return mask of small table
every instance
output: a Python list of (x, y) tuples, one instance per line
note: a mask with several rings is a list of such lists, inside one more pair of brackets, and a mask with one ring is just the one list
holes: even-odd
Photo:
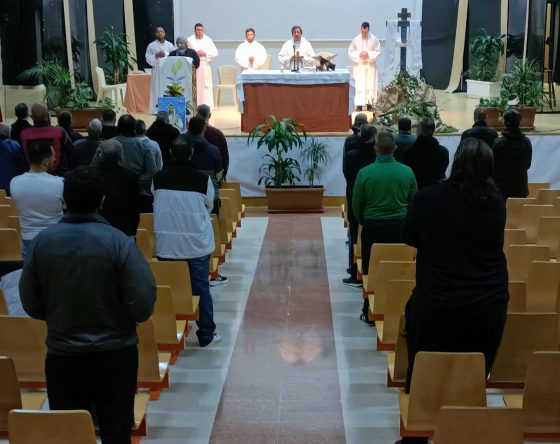
[(124, 100), (124, 105), (129, 113), (134, 113), (149, 114), (151, 78), (152, 74), (142, 73), (132, 73), (127, 75), (127, 83), (126, 92)]
[(241, 113), (241, 130), (248, 133), (268, 115), (274, 115), (279, 119), (289, 117), (302, 125), (307, 132), (347, 132), (351, 126), (351, 115), (354, 108), (354, 82), (349, 70), (341, 70), (325, 72), (309, 72), (271, 71), (244, 71), (238, 76), (237, 83), (238, 108)]

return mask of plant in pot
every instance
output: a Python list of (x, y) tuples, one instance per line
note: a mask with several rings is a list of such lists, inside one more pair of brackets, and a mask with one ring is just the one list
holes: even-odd
[(497, 69), (499, 58), (504, 52), (505, 47), (503, 39), (505, 35), (496, 36), (488, 35), (482, 27), (479, 35), (474, 38), (470, 45), (470, 57), (471, 65), (465, 74), (468, 76), (467, 85), (467, 93), (469, 97), (478, 98), (482, 97), (489, 98), (494, 97), (499, 95), (501, 83), (497, 81)]
[(68, 96), (72, 88), (72, 79), (70, 71), (66, 68), (57, 60), (55, 58), (51, 59), (43, 59), (39, 61), (32, 67), (25, 70), (19, 74), (18, 78), (24, 79), (31, 78), (43, 83), (46, 88), (46, 92), (45, 99), (49, 108), (53, 109), (58, 106), (64, 106), (68, 100)]
[[(294, 149), (302, 149), (305, 145), (307, 138), (305, 131), (293, 119), (287, 118), (279, 120), (273, 114), (264, 119), (263, 123), (258, 125), (249, 133), (248, 144), (256, 142), (257, 150), (264, 146), (268, 152), (262, 156), (262, 163), (259, 169), (260, 177), (258, 181), (259, 185), (265, 185), (269, 212), (321, 212), (323, 207), (311, 209), (305, 198), (305, 194), (312, 194), (315, 189), (309, 186), (295, 185), (301, 180), (302, 166), (299, 160), (303, 154), (293, 152)], [(304, 173), (314, 181), (317, 177), (319, 161), (312, 162), (319, 159), (316, 155), (312, 155), (313, 150), (317, 151), (317, 146), (315, 145), (308, 150), (309, 155), (303, 157), (312, 160), (310, 164), (305, 166)], [(319, 188), (321, 195), (323, 191)]]
[(503, 119), (503, 114), (505, 110), (508, 107), (507, 98), (500, 96), (501, 97), (484, 98), (480, 98), (479, 107), (484, 108), (487, 117), (486, 120), (487, 126), (492, 128), (496, 130), (501, 130), (504, 128)]
[(310, 200), (309, 207), (310, 209), (323, 211), (322, 200), (325, 188), (321, 185), (316, 185), (316, 181), (320, 180), (324, 172), (324, 168), (328, 163), (330, 159), (330, 145), (326, 142), (311, 136), (302, 147), (300, 154), (300, 162), (302, 169), (303, 178), (308, 182), (310, 190)]
[(521, 129), (530, 130), (534, 129), (534, 121), (537, 108), (542, 106), (544, 102), (543, 79), (543, 72), (538, 67), (534, 60), (527, 59), (517, 61), (510, 72), (505, 75), (502, 83), (501, 96), (508, 100), (510, 105), (516, 108), (521, 114)]
[(136, 63), (136, 60), (132, 54), (131, 48), (127, 38), (126, 34), (117, 34), (112, 27), (104, 32), (94, 43), (99, 50), (103, 53), (107, 66), (105, 70), (108, 83), (115, 85), (125, 83), (128, 71), (133, 69), (133, 63)]

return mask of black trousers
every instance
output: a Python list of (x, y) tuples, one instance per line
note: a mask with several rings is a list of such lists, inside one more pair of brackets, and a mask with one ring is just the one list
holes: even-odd
[[(368, 274), (371, 247), (375, 243), (399, 243), (402, 241), (401, 232), (403, 219), (389, 219), (385, 220), (367, 220), (363, 223), (361, 236), (362, 248), (362, 267), (364, 274)], [(369, 308), (369, 302), (366, 298), (363, 305), (362, 311), (367, 317)]]
[(45, 364), (49, 405), (51, 410), (82, 409), (89, 410), (96, 419), (99, 426), (101, 439), (103, 444), (131, 444), (131, 432), (134, 416), (134, 398), (136, 391), (138, 364), (138, 351), (136, 346), (107, 352), (101, 352), (72, 356), (61, 356), (48, 353)]
[(347, 216), (349, 228), (349, 258), (348, 256), (349, 263), (350, 275), (352, 279), (357, 279), (357, 264), (353, 261), (354, 251), (353, 247), (357, 242), (359, 226), (359, 223), (354, 214), (351, 204), (351, 199), (347, 199), (348, 205), (348, 209)]

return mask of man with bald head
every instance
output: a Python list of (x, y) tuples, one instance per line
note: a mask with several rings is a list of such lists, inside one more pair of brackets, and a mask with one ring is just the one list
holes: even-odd
[(498, 137), (497, 132), (493, 129), (488, 127), (486, 121), (487, 116), (485, 109), (481, 107), (477, 107), (474, 112), (474, 125), (469, 129), (463, 132), (461, 139), (470, 138), (476, 138), (484, 141), (491, 147), (493, 146), (494, 142)]
[(69, 162), (74, 146), (70, 138), (64, 129), (60, 127), (55, 127), (51, 125), (47, 106), (41, 103), (34, 103), (31, 108), (31, 117), (34, 123), (33, 127), (23, 130), (21, 134), (22, 147), (25, 154), (27, 151), (27, 146), (31, 140), (50, 140), (54, 149), (55, 157), (49, 172), (62, 177), (69, 168)]

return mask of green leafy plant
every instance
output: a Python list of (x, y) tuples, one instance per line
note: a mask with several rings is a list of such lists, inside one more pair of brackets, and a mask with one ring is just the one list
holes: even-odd
[(540, 107), (544, 102), (543, 86), (542, 82), (543, 78), (543, 72), (537, 68), (537, 64), (534, 60), (526, 59), (525, 61), (519, 60), (515, 63), (510, 73), (505, 75), (502, 83), (501, 96), (510, 102), (515, 102), (513, 105), (523, 107)]
[(185, 90), (183, 86), (177, 83), (172, 83), (167, 85), (167, 90), (165, 91), (165, 95), (171, 97), (177, 97), (184, 96)]
[(113, 109), (116, 107), (114, 101), (108, 96), (104, 96), (97, 105), (97, 107), (102, 108), (108, 108)]
[(111, 84), (125, 83), (128, 71), (133, 69), (133, 63), (136, 63), (136, 59), (132, 56), (132, 52), (126, 34), (119, 34), (115, 33), (113, 27), (104, 31), (104, 32), (94, 43), (101, 51), (105, 57), (105, 61), (109, 67), (106, 71), (108, 75), (107, 81)]
[(489, 35), (483, 27), (478, 31), (482, 34), (477, 36), (470, 43), (471, 65), (467, 72), (468, 77), (473, 80), (492, 82), (497, 81), (496, 74), (500, 54), (501, 56), (504, 52), (505, 47), (503, 39), (506, 35), (494, 36)]
[(46, 88), (46, 92), (45, 99), (50, 107), (60, 106), (65, 106), (72, 88), (71, 75), (69, 70), (61, 65), (60, 61), (54, 59), (43, 59), (36, 63), (36, 65), (22, 72), (17, 78), (31, 78), (36, 79), (44, 84)]
[(324, 172), (324, 168), (330, 160), (330, 145), (326, 142), (313, 137), (309, 137), (311, 138), (304, 144), (300, 153), (300, 158), (303, 169), (303, 175), (312, 187), (314, 186), (316, 180), (319, 180), (322, 176)]
[(305, 132), (293, 119), (285, 118), (280, 121), (273, 115), (270, 115), (260, 124), (255, 127), (250, 133), (248, 137), (248, 143), (257, 141), (257, 150), (264, 145), (269, 152), (262, 157), (263, 163), (258, 171), (263, 175), (258, 179), (258, 184), (264, 183), (268, 187), (280, 188), (283, 185), (295, 185), (295, 182), (300, 180), (301, 168), (299, 161), (290, 155), (293, 149), (302, 147), (307, 137)]
[(72, 89), (68, 96), (68, 99), (65, 105), (66, 107), (74, 109), (82, 109), (90, 107), (90, 101), (92, 98), (92, 91), (89, 85), (85, 83), (79, 83)]
[(501, 97), (484, 98), (480, 98), (479, 102), (479, 106), (481, 107), (488, 108), (499, 108), (503, 110), (507, 108), (508, 107), (507, 98), (503, 96), (499, 96)]

